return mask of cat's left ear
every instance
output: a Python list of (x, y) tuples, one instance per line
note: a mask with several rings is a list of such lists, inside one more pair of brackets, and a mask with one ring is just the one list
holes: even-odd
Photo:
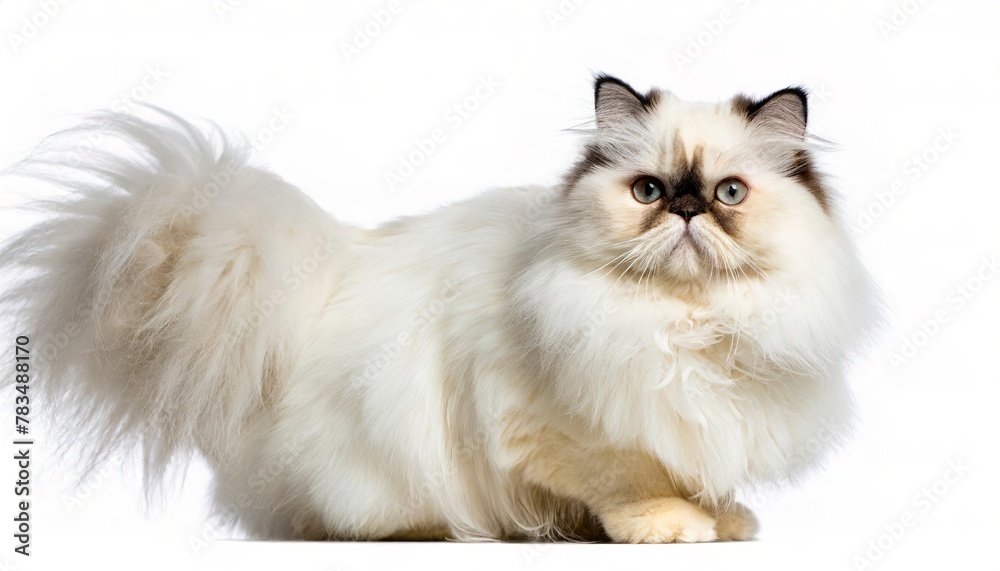
[(743, 112), (751, 123), (771, 131), (801, 139), (805, 137), (808, 112), (807, 101), (807, 92), (799, 87), (790, 87), (778, 91), (760, 100), (755, 101), (745, 97), (737, 97), (735, 103), (738, 109)]

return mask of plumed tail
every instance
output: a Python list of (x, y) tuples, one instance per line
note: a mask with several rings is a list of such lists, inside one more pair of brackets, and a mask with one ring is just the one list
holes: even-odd
[(337, 259), (350, 233), (295, 188), (264, 170), (249, 165), (248, 145), (229, 140), (217, 126), (204, 132), (169, 112), (150, 107), (141, 116), (100, 112), (78, 127), (52, 136), (32, 156), (8, 170), (8, 175), (44, 180), (59, 193), (30, 205), (43, 219), (5, 244), (0, 254), (0, 268), (13, 282), (3, 296), (3, 309), (32, 340), (35, 377), (31, 386), (52, 410), (55, 427), (65, 440), (84, 445), (91, 469), (123, 449), (141, 451), (147, 484), (155, 484), (172, 460), (197, 451), (216, 464), (229, 461), (246, 429), (275, 399), (337, 277)]

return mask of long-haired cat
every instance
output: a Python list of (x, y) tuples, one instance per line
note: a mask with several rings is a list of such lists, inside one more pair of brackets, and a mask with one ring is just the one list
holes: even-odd
[[(873, 319), (870, 283), (835, 215), (836, 202), (813, 161), (818, 141), (806, 134), (807, 94), (793, 87), (756, 100), (742, 95), (721, 103), (688, 103), (661, 89), (641, 93), (614, 77), (599, 76), (595, 85), (596, 128), (587, 132), (580, 157), (559, 186), (498, 189), (429, 213), (366, 230), (340, 224), (299, 190), (248, 160), (247, 147), (155, 108), (136, 115), (108, 113), (53, 138), (10, 172), (51, 182), (65, 193), (36, 205), (46, 218), (6, 244), (0, 266), (16, 279), (3, 301), (33, 344), (38, 384), (64, 435), (88, 445), (90, 466), (124, 450), (140, 451), (148, 486), (194, 454), (213, 468), (216, 510), (255, 538), (607, 538), (619, 542), (690, 542), (749, 539), (757, 532), (756, 518), (733, 497), (746, 486), (794, 478), (843, 438), (853, 409), (844, 369)], [(72, 146), (90, 131), (103, 133), (105, 146)]]

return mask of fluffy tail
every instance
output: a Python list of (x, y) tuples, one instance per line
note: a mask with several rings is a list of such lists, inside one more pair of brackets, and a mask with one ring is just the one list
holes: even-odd
[(149, 118), (113, 113), (98, 114), (79, 127), (53, 136), (33, 155), (7, 172), (12, 175), (44, 180), (60, 190), (60, 195), (33, 203), (43, 220), (6, 243), (0, 254), (0, 270), (14, 280), (2, 303), (32, 342), (34, 389), (53, 407), (60, 432), (87, 447), (90, 468), (100, 464), (113, 452), (124, 448), (141, 449), (147, 483), (153, 485), (172, 460), (196, 450), (215, 463), (227, 462), (244, 430), (275, 398), (337, 277), (336, 261), (349, 233), (298, 190), (268, 172), (249, 165), (248, 145), (230, 142), (217, 126), (205, 132), (163, 110), (148, 108)]

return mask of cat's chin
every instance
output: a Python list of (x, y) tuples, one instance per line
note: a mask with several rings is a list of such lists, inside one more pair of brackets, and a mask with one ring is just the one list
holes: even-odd
[(704, 288), (713, 283), (731, 283), (738, 276), (746, 275), (747, 271), (741, 266), (727, 267), (721, 262), (722, 254), (716, 251), (718, 247), (718, 238), (696, 220), (689, 224), (680, 223), (673, 228), (664, 244), (663, 251), (662, 273), (675, 285), (698, 289), (705, 293)]
[(690, 236), (683, 236), (669, 254), (669, 262), (668, 267), (672, 275), (678, 279), (699, 280), (704, 279), (705, 266), (706, 264), (703, 255)]
[(662, 265), (664, 274), (672, 281), (682, 284), (693, 285), (702, 285), (708, 282), (713, 272), (711, 258), (705, 250), (705, 246), (691, 231), (682, 231), (673, 239), (666, 249), (665, 261)]

